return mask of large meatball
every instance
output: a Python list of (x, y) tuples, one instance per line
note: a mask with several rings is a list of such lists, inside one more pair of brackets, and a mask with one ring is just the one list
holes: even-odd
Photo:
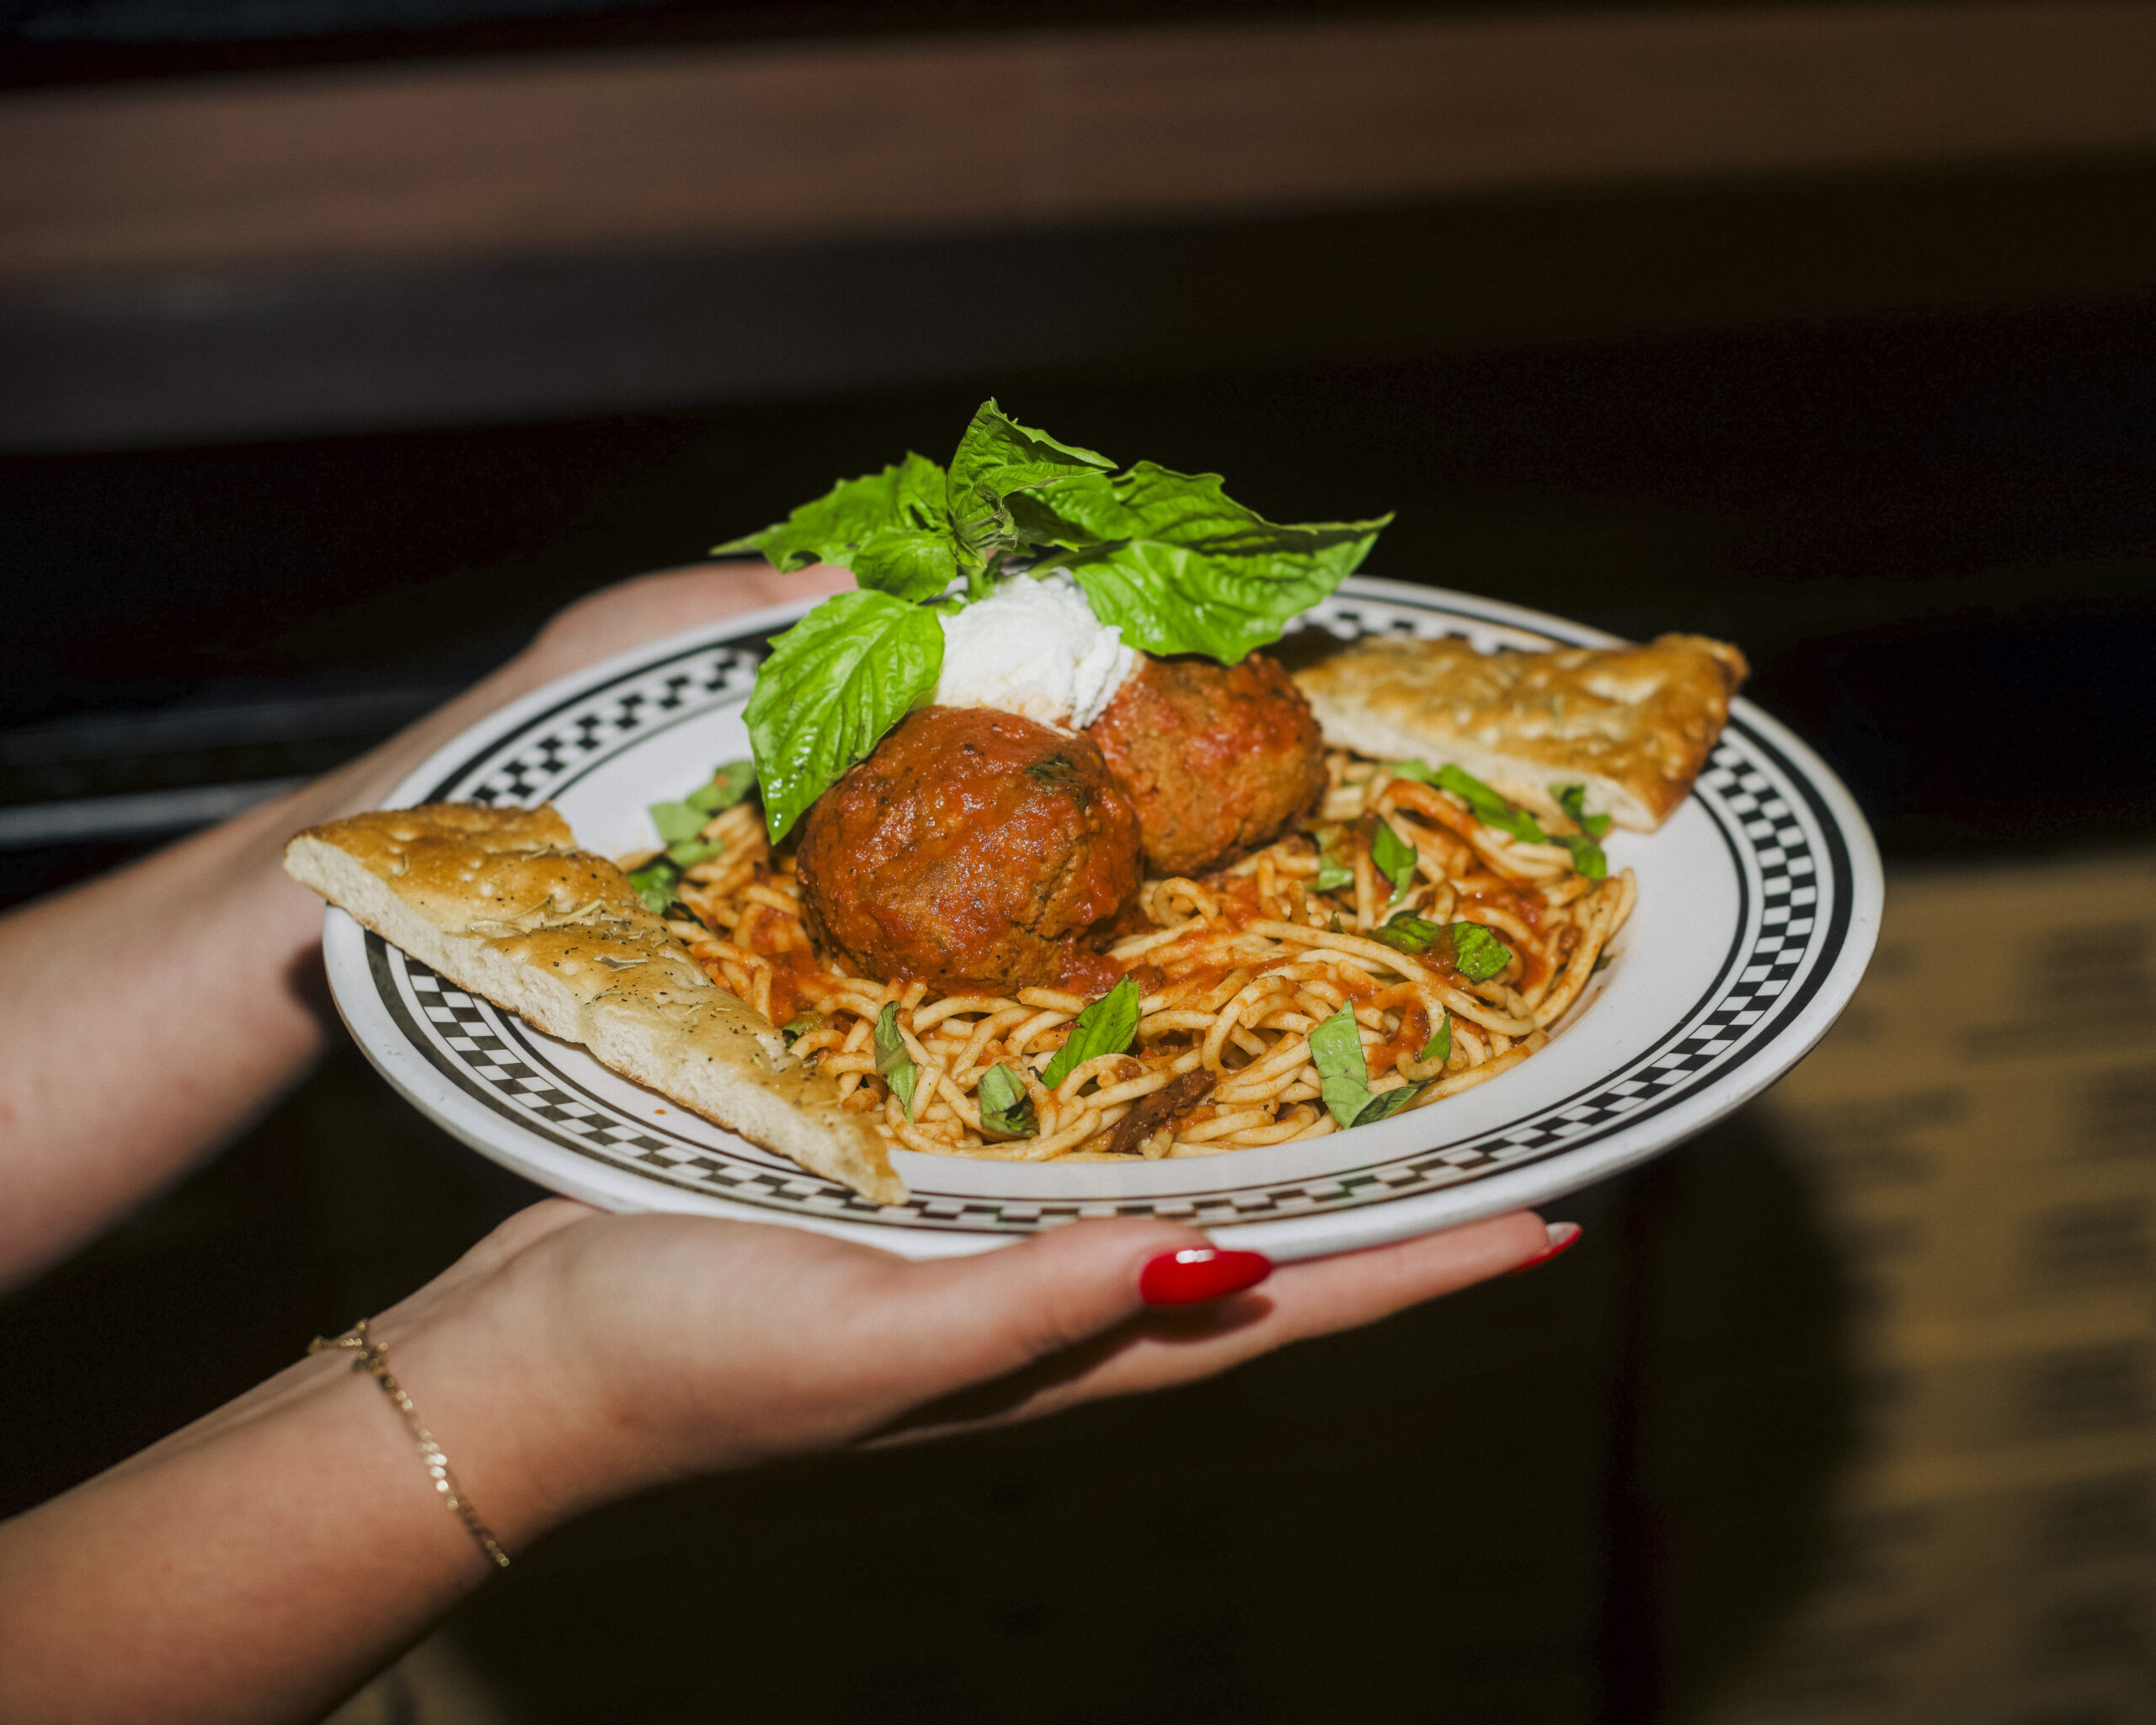
[(1067, 980), (1092, 986), (1104, 962), (1082, 943), (1086, 930), (1118, 913), (1140, 882), (1139, 826), (1129, 800), (1090, 740), (997, 710), (931, 707), (910, 715), (807, 811), (796, 865), (811, 931), (859, 969), (880, 979), (905, 975), (948, 991), (977, 986), (1001, 992)]
[(1291, 821), (1315, 806), (1326, 782), (1320, 729), (1306, 700), (1276, 660), (1255, 652), (1232, 667), (1199, 657), (1147, 659), (1088, 731), (1136, 804), (1145, 855), (1159, 874), (1191, 876), (1223, 867), (1273, 839)]

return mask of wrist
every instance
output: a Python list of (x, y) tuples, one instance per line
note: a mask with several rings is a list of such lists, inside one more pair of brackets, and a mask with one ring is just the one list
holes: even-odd
[[(374, 1321), (371, 1332), (389, 1349), (391, 1365), (436, 1439), (476, 1509), (513, 1558), (556, 1525), (598, 1504), (654, 1482), (648, 1448), (634, 1443), (612, 1397), (608, 1376), (582, 1345), (580, 1325), (558, 1321), (559, 1289), (544, 1243), (521, 1251), (498, 1233), (446, 1273)], [(536, 1212), (526, 1212), (503, 1231), (517, 1230)]]

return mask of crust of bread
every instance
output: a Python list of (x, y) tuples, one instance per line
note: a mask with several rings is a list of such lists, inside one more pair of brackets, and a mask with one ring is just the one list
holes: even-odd
[(1707, 638), (1670, 633), (1645, 646), (1483, 654), (1458, 638), (1367, 639), (1295, 674), (1329, 743), (1381, 759), (1407, 758), (1460, 766), (1518, 804), (1561, 820), (1551, 784), (1582, 782), (1588, 811), (1609, 814), (1618, 825), (1644, 832), (1658, 827), (1687, 796), (1727, 719), (1730, 702), (1749, 670), (1738, 649)]
[(584, 1044), (600, 1062), (752, 1141), (883, 1204), (906, 1197), (880, 1135), (865, 1116), (841, 1109), (835, 1081), (803, 1068), (771, 1024), (707, 977), (679, 938), (648, 908), (611, 861), (578, 850), (568, 825), (550, 804), (533, 809), (440, 804), (357, 815), (299, 833), (285, 850), (286, 872), (460, 987), (516, 1013), (547, 1034)]

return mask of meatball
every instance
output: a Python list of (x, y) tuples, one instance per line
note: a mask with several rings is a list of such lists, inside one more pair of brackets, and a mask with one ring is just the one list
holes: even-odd
[(1088, 731), (1136, 805), (1145, 855), (1158, 874), (1193, 876), (1225, 866), (1275, 837), (1286, 825), (1315, 806), (1327, 782), (1320, 730), (1308, 702), (1278, 662), (1255, 652), (1231, 667), (1198, 656), (1145, 660)]
[(904, 974), (944, 990), (984, 988), (1000, 992), (1070, 980), (1091, 987), (1105, 962), (1082, 943), (1086, 931), (1117, 914), (1140, 884), (1139, 825), (1130, 802), (1090, 740), (997, 710), (932, 707), (911, 714), (807, 811), (797, 857), (798, 876), (810, 932), (858, 969), (885, 980)]

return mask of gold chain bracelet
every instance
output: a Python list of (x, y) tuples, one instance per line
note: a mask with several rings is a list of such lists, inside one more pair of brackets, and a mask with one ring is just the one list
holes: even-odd
[(315, 1337), (307, 1350), (310, 1355), (337, 1348), (357, 1350), (352, 1370), (371, 1374), (401, 1414), (416, 1442), (435, 1487), (450, 1509), (458, 1516), (492, 1563), (499, 1568), (508, 1568), (511, 1560), (481, 1519), (454, 1477), (441, 1447), (421, 1420), (416, 1408), (388, 1367), (386, 1345), (376, 1343), (368, 1336), (369, 1320), (363, 1318), (335, 1339)]

